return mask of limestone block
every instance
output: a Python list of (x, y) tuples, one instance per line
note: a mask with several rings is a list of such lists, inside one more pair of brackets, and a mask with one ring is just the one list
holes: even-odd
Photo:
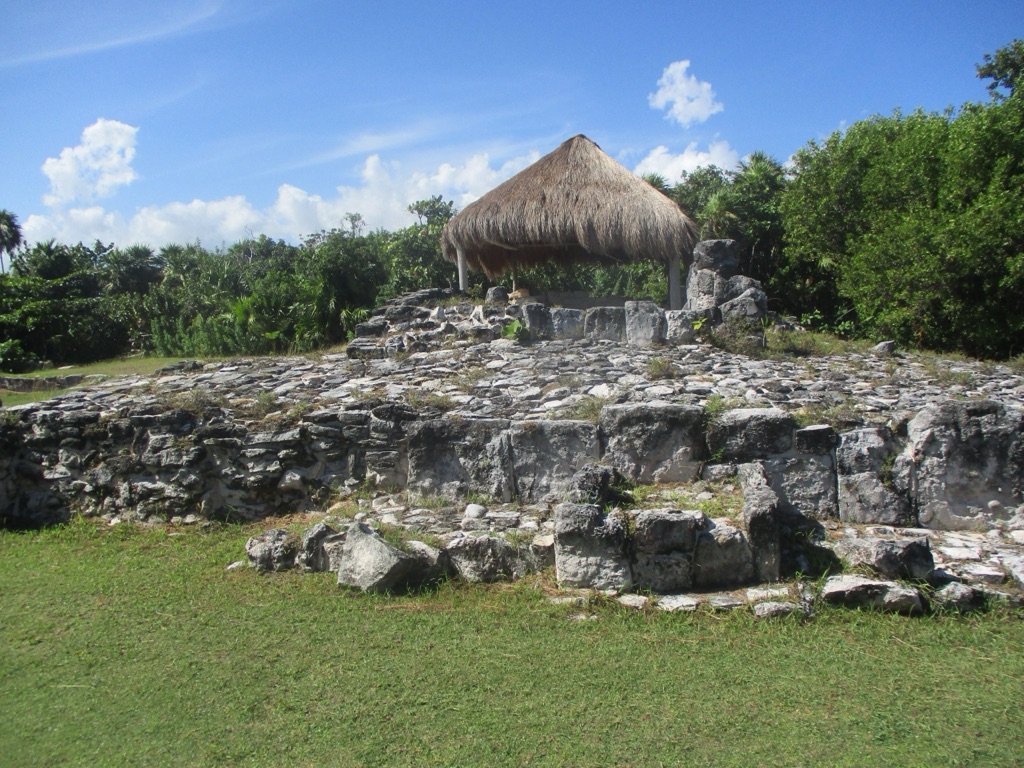
[(751, 460), (788, 452), (792, 446), (795, 423), (790, 414), (780, 409), (770, 408), (736, 409), (721, 413), (708, 428), (707, 439), (709, 450), (716, 459), (733, 460)]
[(676, 551), (690, 553), (695, 549), (698, 534), (707, 528), (710, 522), (702, 512), (693, 510), (651, 509), (637, 513), (634, 522), (633, 547), (635, 552), (651, 554), (666, 554)]
[(698, 536), (695, 550), (694, 565), (694, 585), (703, 588), (732, 587), (753, 581), (755, 575), (755, 570), (752, 552), (746, 536), (740, 529), (726, 523), (717, 521)]
[(486, 535), (482, 536), (465, 536), (452, 540), (445, 548), (445, 552), (449, 558), (456, 573), (466, 581), (487, 583), (518, 578), (525, 574), (525, 567), (511, 543), (503, 538)]
[(626, 546), (626, 529), (619, 515), (604, 513), (599, 506), (564, 503), (555, 507), (555, 560), (556, 576), (560, 584), (567, 586), (622, 590), (629, 589), (633, 584), (632, 570)]
[(677, 551), (662, 554), (640, 553), (635, 555), (633, 565), (634, 588), (647, 590), (661, 594), (673, 593), (687, 590), (693, 587), (693, 554)]
[(1024, 411), (989, 401), (950, 401), (924, 407), (908, 425), (907, 455), (915, 462), (916, 489), (920, 523), (927, 528), (947, 530), (987, 530), (1000, 520), (1007, 519), (1024, 500)]
[(794, 431), (794, 442), (796, 450), (801, 453), (813, 455), (830, 455), (838, 441), (838, 437), (832, 426), (825, 424), (820, 425), (813, 425)]
[(694, 325), (706, 317), (705, 313), (687, 310), (668, 310), (664, 313), (666, 322), (665, 337), (666, 343), (670, 345), (691, 344), (697, 342), (698, 332)]
[(551, 330), (551, 338), (563, 340), (577, 340), (584, 338), (585, 312), (579, 309), (559, 308), (552, 308), (550, 312)]
[(740, 258), (739, 245), (735, 240), (727, 239), (715, 239), (698, 242), (693, 251), (693, 268), (710, 270), (728, 279), (735, 275), (738, 269)]
[(324, 539), (338, 535), (336, 530), (323, 522), (321, 522), (304, 531), (296, 559), (297, 565), (307, 572), (317, 572), (329, 570), (328, 565), (328, 558), (323, 546)]
[(604, 458), (634, 482), (645, 483), (691, 482), (697, 478), (701, 463), (706, 457), (702, 425), (703, 411), (697, 406), (669, 404), (623, 404), (606, 406), (601, 411), (600, 424)]
[(910, 614), (916, 614), (924, 611), (920, 595), (917, 590), (892, 581), (882, 581), (855, 575), (839, 575), (828, 578), (822, 590), (822, 600), (855, 608), (861, 607), (878, 609), (887, 612)]
[(723, 303), (719, 307), (722, 314), (723, 322), (756, 322), (767, 314), (767, 295), (759, 288), (751, 287), (738, 296)]
[(780, 531), (781, 499), (769, 483), (769, 478), (762, 466), (758, 464), (743, 465), (740, 471), (740, 480), (743, 491), (743, 516), (747, 539), (752, 551), (755, 574), (757, 579), (762, 582), (778, 581), (780, 574), (781, 558)]
[(839, 515), (838, 501), (836, 489), (836, 472), (831, 455), (800, 455), (765, 459), (762, 463), (769, 478), (770, 485), (779, 496), (783, 509), (816, 519), (836, 519)]
[(511, 470), (510, 477), (515, 486), (513, 496), (530, 501), (540, 501), (549, 498), (564, 497), (573, 476), (580, 467), (599, 458), (600, 450), (597, 425), (588, 422), (564, 420), (539, 420), (514, 423), (508, 432), (507, 446)]
[(346, 531), (346, 538), (337, 564), (338, 582), (339, 586), (355, 587), (365, 592), (400, 592), (427, 582), (438, 575), (438, 558), (433, 557), (434, 550), (423, 543), (418, 547), (411, 547), (412, 552), (405, 552), (389, 544), (364, 522), (353, 522)]
[(839, 542), (835, 547), (835, 552), (853, 566), (863, 565), (883, 577), (891, 579), (899, 578), (920, 580), (927, 579), (934, 569), (934, 562), (928, 538), (915, 538), (913, 539), (847, 539)]
[(655, 303), (648, 301), (626, 301), (625, 306), (625, 324), (626, 342), (631, 345), (647, 347), (658, 345), (665, 341), (666, 323), (664, 312)]
[(545, 305), (538, 302), (530, 302), (522, 306), (522, 315), (524, 324), (529, 332), (530, 340), (543, 340), (552, 338), (552, 322), (549, 308)]
[(890, 431), (883, 427), (869, 427), (850, 431), (840, 434), (836, 452), (839, 516), (844, 522), (904, 525), (912, 523), (912, 512), (909, 498), (910, 466), (908, 461), (896, 458), (897, 446)]
[(297, 549), (296, 545), (285, 529), (270, 529), (255, 537), (250, 538), (246, 544), (246, 552), (252, 566), (261, 571), (281, 571), (291, 569), (295, 564)]
[(912, 514), (909, 503), (906, 497), (884, 484), (878, 474), (869, 472), (850, 475), (839, 475), (838, 482), (839, 517), (843, 522), (860, 523), (875, 523), (891, 525), (910, 525), (913, 521)]
[(625, 341), (626, 330), (625, 325), (625, 307), (595, 307), (587, 310), (584, 322), (584, 333), (587, 338), (596, 340)]
[(510, 423), (503, 419), (462, 419), (456, 420), (444, 418), (413, 422), (408, 425), (408, 475), (407, 486), (410, 491), (421, 496), (441, 496), (454, 500), (476, 493), (511, 499), (512, 493), (511, 463), (507, 448), (507, 432)]
[(499, 304), (503, 305), (508, 303), (509, 295), (507, 289), (502, 286), (493, 286), (487, 289), (485, 296), (485, 302), (489, 304)]

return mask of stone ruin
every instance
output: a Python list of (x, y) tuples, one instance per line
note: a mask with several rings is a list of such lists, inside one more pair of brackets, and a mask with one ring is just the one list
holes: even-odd
[[(846, 355), (828, 359), (752, 360), (700, 344), (698, 327), (723, 317), (755, 317), (764, 309), (763, 290), (737, 274), (727, 247), (713, 242), (700, 247), (687, 286), (688, 309), (672, 313), (645, 302), (580, 310), (496, 301), (475, 304), (437, 290), (404, 296), (375, 311), (343, 355), (180, 364), (150, 376), (95, 382), (46, 402), (7, 409), (0, 425), (0, 515), (7, 526), (53, 525), (75, 514), (143, 524), (188, 524), (320, 511), (352, 493), (367, 498), (354, 520), (327, 519), (298, 540), (271, 530), (248, 545), (252, 563), (269, 571), (292, 566), (337, 572), (341, 583), (364, 589), (395, 591), (453, 576), (489, 582), (551, 567), (562, 586), (616, 591), (635, 604), (652, 598), (667, 611), (736, 602), (736, 588), (853, 567), (861, 573), (830, 577), (820, 599), (912, 612), (928, 608), (925, 593), (898, 580), (929, 581), (932, 604), (967, 608), (992, 599), (1015, 601), (1024, 575), (1024, 377), (1004, 366), (958, 363), (936, 366), (914, 355)], [(791, 586), (753, 590), (780, 611), (799, 609), (809, 599)], [(704, 489), (686, 500), (655, 492), (639, 505), (622, 495), (630, 486)], [(700, 511), (699, 498), (729, 495), (737, 499), (729, 515)], [(516, 319), (530, 331), (528, 344), (502, 336)], [(381, 536), (380, 526), (403, 532), (401, 548)], [(843, 405), (842, 418), (813, 419)]]

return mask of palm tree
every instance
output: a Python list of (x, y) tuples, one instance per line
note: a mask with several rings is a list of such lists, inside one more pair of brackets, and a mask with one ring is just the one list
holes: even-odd
[(22, 243), (22, 233), (17, 221), (17, 217), (12, 213), (4, 209), (0, 209), (0, 273), (5, 271), (2, 257), (4, 253), (10, 255), (16, 247)]

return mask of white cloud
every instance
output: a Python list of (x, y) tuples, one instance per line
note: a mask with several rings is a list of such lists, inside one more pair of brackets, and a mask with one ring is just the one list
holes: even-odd
[(54, 238), (62, 242), (92, 242), (97, 239), (122, 245), (140, 242), (157, 248), (170, 243), (186, 243), (198, 239), (210, 247), (243, 239), (251, 233), (297, 242), (302, 236), (341, 226), (346, 212), (361, 212), (369, 228), (393, 229), (409, 225), (416, 219), (405, 208), (414, 201), (439, 194), (462, 208), (537, 159), (537, 153), (518, 157), (495, 167), (486, 153), (473, 155), (460, 164), (443, 164), (431, 171), (406, 171), (397, 163), (384, 161), (378, 154), (369, 156), (362, 165), (360, 185), (337, 187), (335, 195), (327, 198), (282, 183), (272, 204), (262, 209), (254, 207), (244, 196), (231, 196), (216, 200), (196, 200), (142, 208), (129, 218), (96, 205), (53, 210), (47, 215), (30, 215), (21, 226), (27, 243)]
[(53, 208), (77, 201), (87, 202), (112, 195), (119, 187), (129, 184), (137, 178), (131, 163), (134, 157), (137, 128), (120, 122), (101, 118), (83, 130), (81, 141), (77, 146), (64, 148), (57, 158), (47, 158), (42, 167), (42, 171), (50, 180), (51, 192), (44, 197), (44, 203)]
[(658, 81), (658, 90), (648, 96), (650, 107), (657, 109), (669, 108), (665, 117), (686, 127), (695, 122), (704, 122), (712, 115), (725, 109), (723, 104), (714, 100), (715, 96), (710, 84), (705, 81), (698, 81), (696, 77), (686, 73), (691, 61), (684, 60), (670, 63)]
[(727, 141), (721, 140), (711, 143), (706, 151), (699, 150), (696, 142), (691, 142), (681, 154), (673, 154), (663, 145), (657, 147), (641, 160), (633, 171), (638, 174), (657, 173), (673, 184), (678, 182), (684, 172), (689, 173), (702, 166), (715, 165), (723, 169), (733, 169), (741, 159), (739, 153), (729, 145)]

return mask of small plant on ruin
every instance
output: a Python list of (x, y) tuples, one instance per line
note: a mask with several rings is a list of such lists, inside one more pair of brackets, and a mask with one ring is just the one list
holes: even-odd
[(716, 394), (712, 394), (706, 399), (703, 409), (703, 421), (706, 427), (713, 424), (727, 411), (743, 407), (749, 404), (741, 398), (726, 398)]
[(263, 418), (279, 409), (277, 398), (273, 392), (264, 390), (259, 392), (249, 409), (253, 416), (257, 418)]
[(648, 362), (646, 368), (646, 373), (648, 380), (652, 381), (666, 379), (673, 379), (677, 377), (677, 370), (670, 360), (660, 357), (655, 357)]
[(422, 390), (410, 390), (406, 395), (406, 399), (409, 405), (418, 409), (435, 409), (443, 412), (447, 412), (455, 409), (459, 406), (449, 395), (435, 392), (425, 392)]
[(515, 319), (503, 328), (501, 332), (503, 338), (515, 341), (521, 343), (529, 339), (529, 331), (523, 322), (519, 319)]
[(601, 412), (606, 402), (605, 398), (588, 396), (583, 398), (568, 408), (558, 414), (562, 418), (570, 420), (587, 421), (595, 423), (599, 420)]

